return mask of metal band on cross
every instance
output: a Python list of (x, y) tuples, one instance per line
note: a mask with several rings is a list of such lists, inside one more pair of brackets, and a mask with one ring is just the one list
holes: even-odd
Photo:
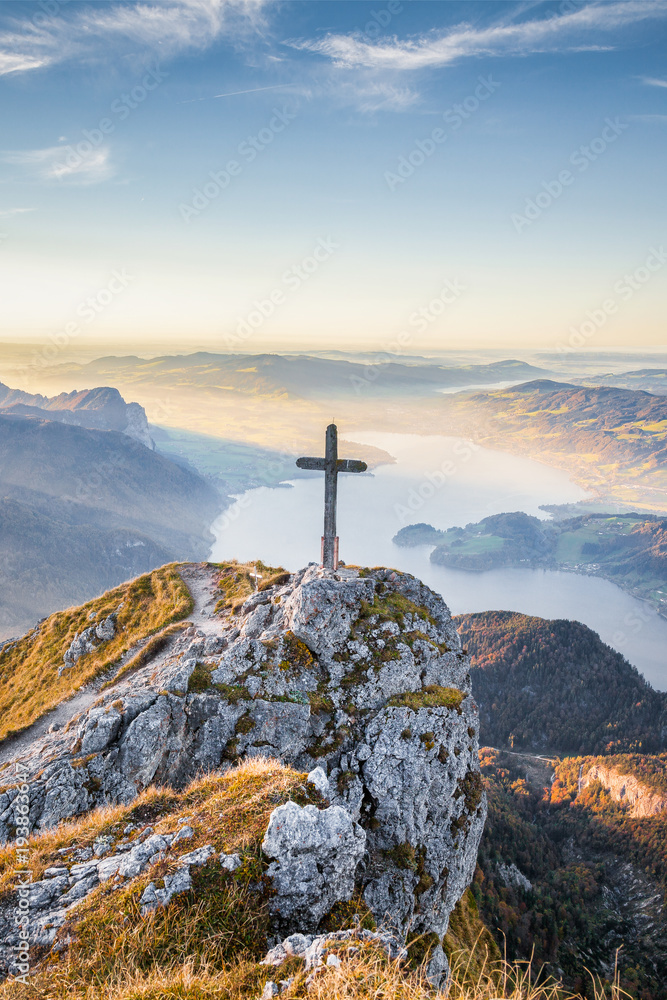
[(338, 567), (338, 538), (336, 534), (337, 478), (338, 472), (360, 473), (367, 470), (367, 464), (361, 460), (338, 459), (337, 438), (337, 426), (332, 423), (326, 428), (326, 445), (324, 458), (303, 457), (296, 460), (296, 465), (301, 469), (325, 471), (324, 533), (322, 537), (321, 559), (322, 567), (336, 570)]

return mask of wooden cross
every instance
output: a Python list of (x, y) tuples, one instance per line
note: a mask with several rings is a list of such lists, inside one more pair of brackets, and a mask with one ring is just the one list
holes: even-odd
[(324, 535), (321, 540), (321, 563), (323, 567), (335, 570), (338, 566), (338, 538), (336, 534), (337, 476), (339, 472), (361, 473), (367, 470), (367, 464), (361, 460), (338, 459), (337, 438), (337, 426), (332, 423), (326, 428), (326, 445), (324, 458), (303, 457), (296, 460), (297, 466), (302, 469), (325, 471), (325, 481)]

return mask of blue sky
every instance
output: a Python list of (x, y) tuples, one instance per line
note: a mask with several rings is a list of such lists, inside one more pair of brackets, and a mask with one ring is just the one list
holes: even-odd
[(665, 142), (667, 135), (667, 4), (664, 0), (592, 2), (243, 2), (215, 0), (128, 3), (45, 0), (0, 4), (0, 171), (1, 339), (73, 338), (138, 349), (140, 345), (256, 350), (302, 347), (388, 348), (402, 333), (407, 354), (466, 347), (636, 346), (665, 344), (666, 231)]

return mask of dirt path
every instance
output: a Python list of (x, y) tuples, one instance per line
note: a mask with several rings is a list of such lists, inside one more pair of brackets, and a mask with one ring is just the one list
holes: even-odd
[(214, 608), (220, 595), (216, 594), (219, 571), (205, 563), (200, 564), (188, 564), (178, 571), (192, 596), (195, 606), (188, 618), (192, 623), (206, 635), (220, 635), (219, 619), (214, 615)]
[(514, 756), (527, 758), (553, 764), (559, 758), (556, 756), (551, 757), (543, 755), (538, 755), (516, 752), (497, 747), (489, 746), (488, 748), (497, 752)]
[[(150, 636), (130, 648), (123, 656), (120, 663), (105, 675), (99, 677), (40, 717), (30, 726), (16, 735), (8, 737), (0, 745), (0, 765), (13, 760), (36, 741), (45, 736), (54, 724), (60, 729), (64, 728), (71, 719), (90, 708), (99, 697), (102, 686), (112, 678), (154, 636)], [(188, 564), (179, 571), (194, 600), (195, 606), (188, 620), (207, 636), (219, 634), (218, 619), (212, 614), (216, 601), (216, 571), (205, 564)], [(155, 667), (170, 653), (172, 643), (155, 658)]]

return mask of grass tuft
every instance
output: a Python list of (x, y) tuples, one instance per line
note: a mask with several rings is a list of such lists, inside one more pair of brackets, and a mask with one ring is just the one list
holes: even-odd
[[(281, 567), (271, 567), (260, 561), (253, 563), (240, 563), (234, 560), (230, 562), (213, 564), (220, 572), (217, 583), (217, 588), (220, 595), (215, 607), (215, 613), (221, 613), (230, 610), (236, 614), (247, 598), (255, 591), (257, 582), (259, 591), (265, 590), (272, 586), (286, 583), (289, 579), (289, 574)], [(253, 575), (256, 573), (261, 575), (261, 581)]]
[(415, 692), (407, 692), (393, 696), (387, 702), (388, 706), (397, 707), (407, 707), (415, 711), (421, 708), (431, 708), (442, 707), (459, 709), (465, 696), (463, 692), (458, 689), (449, 687), (442, 687), (438, 685), (431, 685)]

